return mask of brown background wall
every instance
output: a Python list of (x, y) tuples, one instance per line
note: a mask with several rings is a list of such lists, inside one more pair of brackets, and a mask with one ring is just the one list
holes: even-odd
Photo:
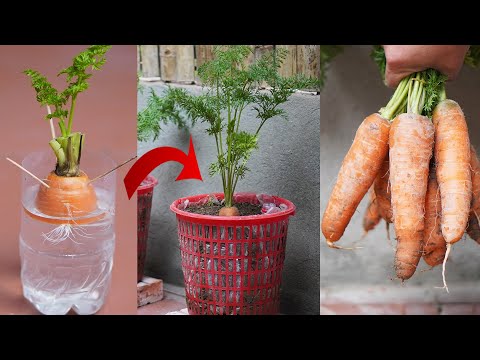
[[(0, 235), (0, 314), (19, 314), (38, 313), (22, 296), (18, 242), (20, 219), (20, 171), (4, 159), (5, 155), (19, 162), (30, 152), (47, 149), (50, 136), (49, 124), (43, 119), (46, 110), (37, 103), (29, 79), (21, 72), (27, 68), (33, 68), (44, 74), (55, 85), (64, 89), (64, 78), (57, 79), (55, 74), (71, 64), (72, 58), (88, 46), (59, 46), (0, 46), (0, 156)], [(78, 97), (73, 126), (77, 130), (86, 133), (85, 146), (88, 150), (105, 152), (118, 163), (136, 155), (136, 45), (114, 46), (107, 54), (107, 63), (101, 71), (95, 72), (90, 81), (90, 88)], [(130, 165), (117, 170), (116, 241), (112, 286), (105, 305), (100, 313), (107, 314), (134, 314), (136, 310), (136, 196), (128, 200), (123, 183), (123, 179)]]
[[(194, 83), (201, 84), (196, 72), (202, 64), (213, 59), (214, 55), (213, 50), (214, 45), (139, 45), (137, 54), (138, 64), (137, 72), (143, 77), (150, 78), (158, 78), (165, 82), (169, 82), (190, 84)], [(246, 63), (249, 64), (266, 53), (271, 52), (276, 48), (283, 48), (288, 50), (288, 54), (280, 68), (279, 72), (283, 76), (291, 76), (297, 74), (303, 74), (309, 76), (320, 77), (320, 45), (249, 45), (252, 50), (251, 55), (247, 58)]]

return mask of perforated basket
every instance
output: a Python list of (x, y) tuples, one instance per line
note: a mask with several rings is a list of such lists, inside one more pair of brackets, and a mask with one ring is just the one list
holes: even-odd
[(158, 182), (153, 176), (149, 175), (142, 183), (141, 185), (137, 190), (137, 282), (141, 281), (143, 277), (146, 254), (148, 236), (152, 201), (154, 186), (156, 186)]
[[(176, 215), (188, 310), (190, 314), (229, 315), (278, 314), (280, 302), (280, 289), (287, 237), (289, 217), (295, 213), (295, 206), (290, 201), (277, 197), (273, 197), (275, 204), (284, 204), (288, 207), (279, 213), (248, 216), (239, 216), (231, 217), (200, 215), (187, 212), (178, 208), (186, 201), (196, 202), (208, 196), (207, 194), (178, 199), (169, 207)], [(253, 203), (259, 203), (255, 193), (236, 194), (236, 200)], [(214, 194), (219, 200), (223, 200), (223, 194)]]

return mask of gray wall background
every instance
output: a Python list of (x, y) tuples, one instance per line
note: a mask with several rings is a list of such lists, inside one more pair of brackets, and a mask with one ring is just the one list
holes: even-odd
[[(259, 150), (254, 153), (248, 165), (251, 170), (237, 186), (237, 191), (246, 191), (263, 192), (283, 197), (293, 202), (297, 208), (296, 215), (290, 218), (286, 256), (283, 274), (281, 312), (289, 314), (319, 314), (319, 223), (320, 219), (319, 198), (319, 147), (320, 95), (294, 94), (284, 106), (290, 120), (279, 118), (270, 119), (261, 130), (259, 141)], [(177, 285), (183, 285), (183, 277), (176, 230), (176, 219), (169, 209), (170, 204), (179, 197), (214, 192), (222, 192), (220, 177), (211, 178), (208, 174), (208, 167), (216, 156), (215, 140), (206, 134), (206, 124), (198, 123), (191, 130), (198, 161), (204, 182), (194, 180), (174, 181), (183, 167), (179, 164), (171, 162), (164, 164), (151, 173), (160, 181), (154, 192), (146, 265), (146, 274)], [(188, 148), (190, 134), (170, 125), (164, 126), (160, 137), (154, 142), (139, 143), (138, 150), (139, 156), (151, 149), (160, 146), (175, 146), (186, 152)], [(144, 95), (139, 95), (139, 110), (144, 107), (151, 86), (159, 96), (165, 89), (165, 85), (160, 83), (145, 83)], [(242, 124), (244, 128), (253, 131), (258, 122), (250, 108), (245, 114)], [(201, 88), (197, 86), (184, 86), (190, 91), (200, 94)]]
[[(320, 204), (322, 216), (343, 158), (351, 145), (357, 128), (366, 116), (376, 111), (387, 103), (394, 91), (383, 85), (378, 69), (369, 56), (371, 46), (348, 46), (345, 52), (337, 57), (329, 68), (327, 82), (321, 96), (321, 118), (320, 143), (321, 162), (320, 171)], [(322, 233), (320, 249), (320, 287), (355, 285), (391, 284), (395, 274), (393, 268), (394, 248), (390, 247), (386, 238), (385, 224), (383, 220), (359, 245), (365, 248), (354, 251), (338, 250), (328, 248)], [(456, 81), (447, 84), (447, 96), (459, 102), (465, 113), (468, 122), (471, 142), (478, 151), (480, 147), (480, 71), (464, 67)], [(480, 279), (480, 247), (468, 238), (464, 238), (453, 247), (447, 267), (447, 282), (451, 290), (455, 290), (455, 284), (464, 281), (475, 281)], [(362, 220), (367, 202), (363, 200), (338, 244), (348, 246), (361, 238), (363, 232)], [(403, 285), (424, 285), (429, 287), (442, 286), (441, 268), (424, 272), (418, 271), (429, 267), (421, 260), (420, 267), (412, 278)], [(391, 238), (394, 243), (394, 231), (391, 225)]]

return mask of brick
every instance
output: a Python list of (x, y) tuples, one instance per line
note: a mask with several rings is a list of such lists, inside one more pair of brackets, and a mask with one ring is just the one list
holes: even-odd
[(445, 304), (443, 305), (442, 306), (441, 315), (472, 315), (473, 313), (474, 308), (474, 304)]
[(162, 300), (164, 295), (163, 292), (163, 282), (161, 279), (157, 279), (149, 277), (144, 277), (141, 282), (137, 283), (137, 307), (139, 307), (156, 302)]
[(408, 315), (438, 315), (439, 313), (439, 306), (435, 304), (405, 304), (405, 314)]

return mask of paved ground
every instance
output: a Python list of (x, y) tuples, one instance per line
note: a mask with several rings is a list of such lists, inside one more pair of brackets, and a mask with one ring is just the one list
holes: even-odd
[(477, 284), (473, 282), (469, 283), (449, 283), (450, 292), (431, 286), (350, 286), (321, 288), (320, 297), (320, 315), (480, 315), (480, 290)]
[(480, 315), (480, 304), (467, 304), (463, 303), (453, 304), (412, 304), (359, 304), (355, 305), (349, 304), (328, 304), (320, 306), (320, 315)]

